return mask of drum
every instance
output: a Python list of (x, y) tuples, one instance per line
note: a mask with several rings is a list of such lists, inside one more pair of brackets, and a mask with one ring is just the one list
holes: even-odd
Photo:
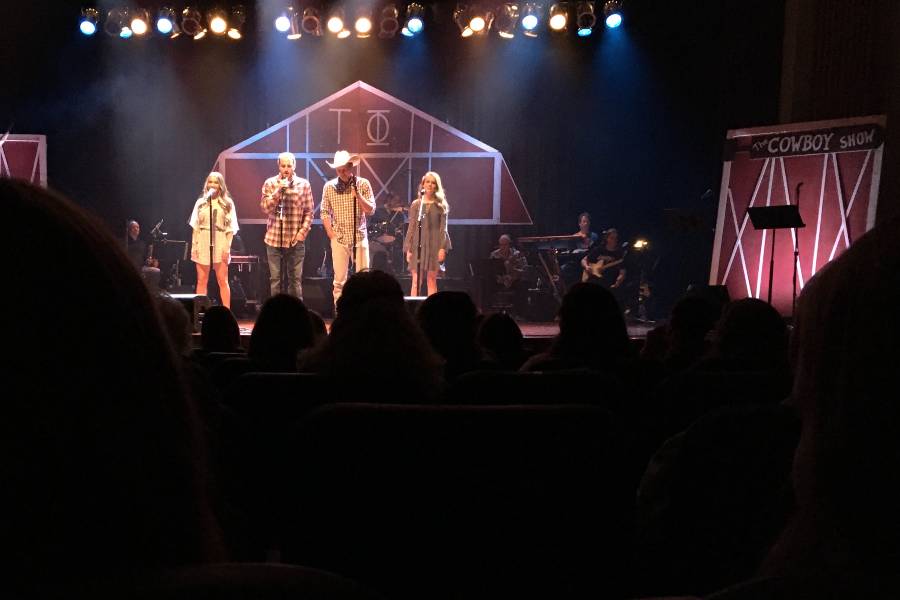
[(382, 244), (387, 245), (393, 243), (396, 239), (396, 230), (394, 225), (388, 221), (379, 221), (369, 225), (368, 229), (370, 239), (374, 240)]

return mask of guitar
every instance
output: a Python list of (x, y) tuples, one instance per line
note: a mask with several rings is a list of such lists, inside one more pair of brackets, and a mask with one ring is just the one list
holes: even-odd
[(159, 268), (159, 263), (158, 259), (154, 258), (153, 255), (154, 247), (153, 243), (149, 243), (147, 251), (147, 257), (145, 261), (146, 266), (155, 268)]
[(617, 266), (623, 262), (625, 258), (609, 261), (602, 257), (596, 262), (587, 264), (582, 274), (582, 282), (587, 282), (591, 276), (598, 278), (602, 278), (605, 270)]

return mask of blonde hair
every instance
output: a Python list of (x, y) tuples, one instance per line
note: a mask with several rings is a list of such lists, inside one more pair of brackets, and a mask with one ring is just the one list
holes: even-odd
[(440, 176), (437, 172), (429, 171), (423, 175), (420, 185), (424, 185), (425, 179), (430, 176), (436, 181), (436, 187), (435, 196), (438, 200), (437, 204), (444, 213), (449, 213), (449, 205), (447, 202), (445, 193)]
[(296, 158), (294, 154), (290, 152), (283, 152), (278, 155), (277, 162), (280, 165), (281, 160), (289, 159), (292, 165), (296, 167)]
[(217, 194), (217, 198), (229, 214), (231, 212), (233, 205), (233, 201), (228, 190), (224, 177), (220, 172), (211, 172), (204, 181), (203, 188), (201, 194), (201, 198), (204, 196), (208, 188), (207, 183), (210, 177), (214, 178), (217, 182), (219, 186), (219, 193)]

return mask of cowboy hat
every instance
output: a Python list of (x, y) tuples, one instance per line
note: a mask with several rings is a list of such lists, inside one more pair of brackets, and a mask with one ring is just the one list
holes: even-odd
[(326, 160), (326, 164), (332, 168), (338, 168), (347, 164), (354, 165), (359, 162), (359, 155), (352, 155), (346, 151), (342, 150), (335, 152), (334, 161), (332, 164)]

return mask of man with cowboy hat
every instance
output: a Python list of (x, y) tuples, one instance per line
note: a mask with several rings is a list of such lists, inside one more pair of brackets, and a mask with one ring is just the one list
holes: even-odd
[(359, 157), (342, 150), (336, 152), (333, 163), (327, 162), (328, 166), (335, 169), (337, 177), (327, 182), (324, 187), (321, 206), (321, 217), (324, 228), (330, 240), (334, 273), (333, 294), (335, 304), (341, 295), (343, 286), (347, 279), (351, 257), (355, 258), (356, 273), (369, 267), (369, 258), (366, 216), (373, 214), (375, 210), (374, 195), (369, 181), (354, 174), (354, 167), (359, 161)]

